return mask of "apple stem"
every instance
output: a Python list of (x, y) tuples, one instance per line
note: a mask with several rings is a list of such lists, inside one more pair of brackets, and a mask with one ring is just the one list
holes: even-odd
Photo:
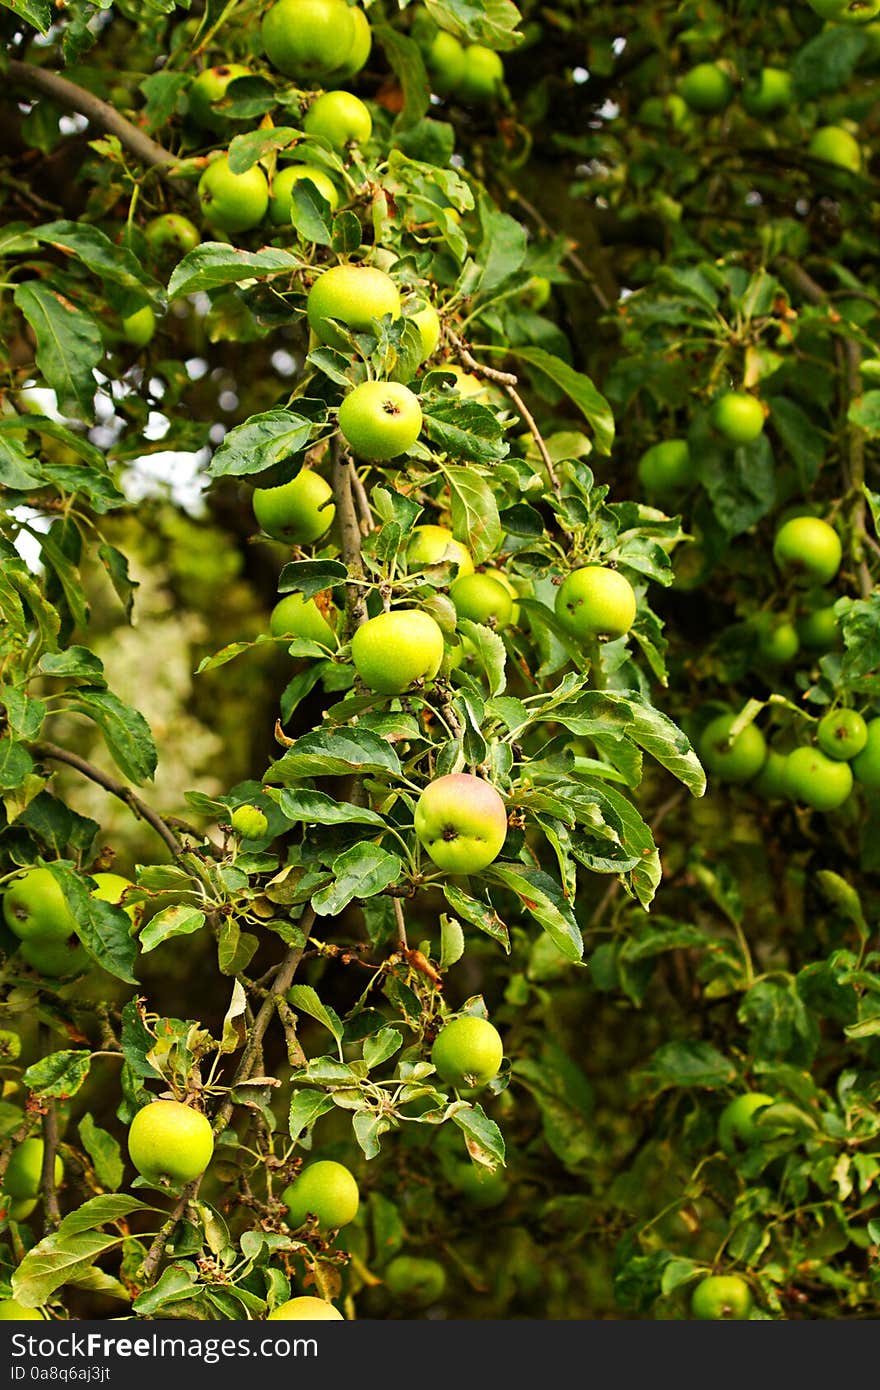
[(398, 946), (401, 951), (408, 952), (408, 941), (404, 916), (402, 902), (399, 897), (394, 897), (393, 902), (394, 910), (397, 923), (398, 935)]

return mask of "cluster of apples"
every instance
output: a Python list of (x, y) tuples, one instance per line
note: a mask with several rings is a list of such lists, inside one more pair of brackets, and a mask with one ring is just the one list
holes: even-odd
[[(856, 708), (833, 707), (817, 723), (814, 743), (800, 745), (784, 753), (768, 746), (762, 731), (752, 722), (731, 736), (738, 716), (732, 712), (718, 715), (703, 729), (698, 750), (707, 770), (721, 781), (737, 784), (751, 783), (759, 794), (769, 799), (788, 799), (820, 811), (837, 810), (849, 797), (856, 781), (872, 792), (880, 788), (880, 717), (866, 719)], [(827, 585), (837, 574), (842, 558), (841, 541), (830, 523), (813, 516), (796, 516), (785, 521), (776, 533), (773, 556), (783, 576), (812, 585)], [(765, 651), (779, 659), (783, 646), (793, 654), (798, 650), (800, 629), (813, 649), (835, 644), (837, 630), (833, 602), (824, 602), (813, 590), (813, 608), (797, 629), (787, 620), (774, 626), (771, 618), (764, 624)]]
[[(20, 942), (20, 954), (27, 963), (46, 977), (57, 978), (80, 973), (89, 966), (89, 959), (76, 934), (76, 923), (58, 881), (47, 867), (34, 867), (13, 881), (3, 894), (3, 913), (6, 924)], [(94, 886), (91, 890), (93, 898), (116, 905), (120, 904), (126, 891), (133, 886), (130, 881), (115, 873), (97, 872), (91, 876)], [(125, 907), (134, 925), (140, 909), (135, 905)]]

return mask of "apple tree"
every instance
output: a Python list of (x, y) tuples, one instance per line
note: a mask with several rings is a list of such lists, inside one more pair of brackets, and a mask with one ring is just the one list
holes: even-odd
[[(313, 1), (203, 5), (3, 2), (9, 140), (0, 167), (4, 371), (0, 433), (2, 1044), (0, 1274), (7, 1316), (240, 1319), (317, 1317), (861, 1317), (877, 1300), (878, 976), (872, 938), (880, 777), (880, 601), (876, 587), (880, 344), (869, 132), (880, 58), (871, 6), (632, 5)], [(150, 644), (144, 607), (157, 571), (175, 637)], [(172, 691), (190, 617), (200, 624), (198, 668)], [(170, 470), (164, 493), (144, 484), (156, 460)]]

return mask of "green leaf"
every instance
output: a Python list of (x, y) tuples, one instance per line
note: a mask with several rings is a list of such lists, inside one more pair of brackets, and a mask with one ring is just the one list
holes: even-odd
[(175, 268), (168, 285), (169, 300), (235, 283), (242, 284), (285, 274), (289, 276), (303, 267), (303, 262), (289, 252), (276, 248), (265, 248), (257, 252), (247, 252), (224, 243), (206, 242), (187, 254)]
[[(423, 403), (423, 428), (425, 436), (452, 460), (464, 459), (487, 465), (497, 463), (509, 453), (509, 446), (504, 437), (503, 428), (492, 411), (480, 404), (470, 403), (450, 394), (448, 398), (434, 399)], [(462, 474), (467, 472), (469, 480), (476, 486), (483, 481), (476, 477), (473, 471), (460, 468), (455, 471)]]
[(453, 883), (443, 882), (441, 886), (443, 894), (452, 910), (459, 916), (488, 935), (502, 946), (506, 953), (510, 952), (510, 937), (508, 927), (500, 918), (492, 905), (475, 899)]
[(632, 716), (632, 722), (626, 727), (626, 734), (679, 780), (696, 796), (702, 796), (706, 789), (706, 775), (686, 735), (664, 714), (635, 692), (629, 692), (621, 698), (612, 692), (607, 692), (607, 698), (616, 702), (618, 698)]
[(481, 272), (478, 284), (478, 292), (487, 294), (494, 290), (522, 267), (526, 255), (528, 239), (526, 229), (521, 222), (496, 208), (489, 200), (484, 198), (481, 202), (480, 215), (483, 236), (480, 251)]
[(729, 450), (717, 447), (706, 447), (699, 453), (701, 478), (712, 503), (715, 516), (728, 537), (738, 536), (746, 531), (770, 511), (776, 500), (775, 466), (772, 448), (768, 438), (762, 434), (750, 445)]
[(365, 1039), (363, 1047), (363, 1059), (367, 1066), (371, 1070), (385, 1062), (399, 1050), (403, 1042), (403, 1036), (397, 1029), (387, 1026), (374, 1035)]
[(264, 780), (271, 782), (294, 782), (304, 778), (326, 776), (344, 776), (354, 773), (388, 774), (398, 778), (402, 772), (398, 756), (387, 742), (368, 730), (359, 728), (334, 731), (319, 730), (302, 736), (270, 769)]
[(502, 540), (502, 529), (496, 499), (487, 481), (471, 469), (448, 465), (443, 469), (450, 488), (453, 533), (457, 536), (466, 537), (468, 546), (476, 563), (480, 564), (493, 556), (499, 548)]
[(136, 944), (130, 935), (131, 921), (123, 909), (92, 896), (82, 877), (68, 868), (52, 863), (47, 866), (57, 880), (76, 923), (77, 935), (89, 954), (104, 970), (127, 983), (137, 983), (132, 972), (137, 952)]
[(592, 1121), (593, 1095), (591, 1086), (583, 1072), (556, 1044), (550, 1043), (545, 1046), (539, 1059), (525, 1058), (516, 1060), (512, 1067), (513, 1073), (530, 1091), (541, 1112), (543, 1132), (549, 1148), (569, 1169), (574, 1169), (594, 1156), (596, 1149), (595, 1126)]
[(312, 905), (318, 916), (335, 916), (352, 900), (370, 898), (398, 881), (402, 874), (402, 864), (399, 856), (369, 842), (360, 842), (336, 857), (332, 867), (335, 880), (312, 896)]
[(389, 65), (399, 80), (404, 98), (403, 109), (394, 122), (394, 132), (406, 131), (415, 126), (430, 108), (430, 90), (427, 74), (419, 45), (411, 38), (385, 23), (372, 23), (373, 36), (383, 49)]
[(465, 619), (459, 619), (456, 625), (459, 632), (473, 644), (475, 660), (484, 673), (491, 697), (502, 695), (506, 687), (506, 668), (507, 654), (503, 639), (492, 629)]
[(446, 970), (456, 963), (463, 956), (465, 948), (464, 934), (460, 923), (443, 912), (440, 916), (441, 940), (440, 969)]
[(27, 1253), (12, 1277), (13, 1297), (24, 1306), (31, 1308), (43, 1305), (59, 1287), (83, 1275), (90, 1270), (99, 1256), (121, 1243), (122, 1237), (118, 1234), (109, 1236), (91, 1229), (75, 1234), (67, 1234), (60, 1230), (46, 1237)]
[(135, 592), (139, 585), (139, 581), (132, 580), (129, 574), (127, 557), (113, 546), (103, 543), (98, 548), (98, 557), (122, 606), (127, 620), (131, 621)]
[(77, 1093), (89, 1074), (91, 1063), (91, 1053), (86, 1049), (53, 1052), (29, 1067), (22, 1077), (22, 1082), (29, 1090), (42, 1097), (67, 1098)]
[(564, 958), (570, 961), (581, 961), (583, 954), (583, 939), (570, 904), (558, 883), (544, 871), (496, 861), (484, 873), (484, 878), (501, 884), (513, 892), (519, 901), (547, 932)]
[(23, 744), (8, 737), (2, 737), (0, 741), (0, 789), (9, 790), (19, 787), (27, 776), (32, 772), (34, 764), (28, 751)]
[(795, 100), (802, 103), (837, 91), (849, 81), (860, 58), (868, 45), (868, 38), (858, 26), (834, 24), (805, 44), (795, 56), (791, 68)]
[(662, 874), (659, 855), (650, 829), (637, 809), (624, 795), (606, 784), (594, 784), (590, 789), (590, 794), (595, 797), (607, 821), (616, 827), (624, 850), (638, 860), (638, 865), (629, 871), (633, 889), (643, 907), (648, 907), (653, 898), (661, 880)]
[(340, 561), (322, 558), (317, 560), (290, 561), (284, 566), (278, 579), (278, 589), (279, 593), (298, 592), (305, 598), (311, 598), (323, 590), (334, 586), (349, 578), (348, 566)]
[(597, 389), (590, 378), (574, 369), (561, 359), (539, 347), (505, 347), (505, 353), (529, 364), (541, 371), (566, 393), (579, 409), (593, 430), (595, 447), (601, 454), (609, 454), (615, 437), (615, 427), (613, 413), (608, 402)]
[(63, 1240), (83, 1232), (95, 1230), (104, 1225), (119, 1221), (138, 1211), (154, 1211), (158, 1209), (128, 1194), (98, 1195), (86, 1201), (62, 1220), (56, 1233)]
[(712, 1045), (702, 1042), (690, 1042), (671, 1042), (663, 1045), (656, 1050), (646, 1070), (646, 1075), (657, 1089), (680, 1087), (718, 1088), (731, 1083), (736, 1078), (736, 1067)]
[(297, 181), (293, 186), (291, 192), (290, 217), (292, 225), (306, 242), (317, 245), (328, 246), (333, 245), (333, 219), (332, 208), (311, 180), (303, 179)]
[(318, 825), (349, 824), (364, 824), (384, 829), (386, 823), (378, 813), (366, 807), (357, 806), (347, 801), (337, 801), (326, 794), (308, 789), (285, 789), (276, 792), (272, 790), (268, 793), (277, 804), (280, 811), (289, 821)]
[(324, 1092), (309, 1090), (294, 1090), (291, 1095), (288, 1125), (291, 1140), (295, 1142), (324, 1114), (334, 1109), (334, 1103), (331, 1096)]
[(100, 658), (87, 648), (75, 645), (59, 653), (44, 653), (39, 662), (39, 669), (44, 675), (56, 678), (76, 678), (83, 679), (95, 686), (105, 686), (103, 664)]
[(222, 975), (233, 976), (246, 969), (260, 945), (259, 938), (252, 933), (242, 932), (236, 920), (227, 917), (221, 924), (218, 935), (218, 965)]
[(97, 387), (94, 370), (103, 355), (103, 343), (99, 329), (94, 319), (44, 282), (33, 279), (17, 285), (14, 294), (14, 302), (33, 329), (37, 341), (36, 363), (46, 383), (56, 394), (59, 410), (91, 422), (94, 412), (93, 400)]
[(219, 1052), (223, 1054), (232, 1052), (242, 1045), (245, 1035), (245, 1016), (248, 1005), (247, 997), (240, 981), (236, 979), (233, 985), (231, 1000), (224, 1017)]
[(847, 880), (831, 870), (819, 870), (816, 874), (816, 879), (822, 893), (833, 906), (854, 925), (863, 941), (868, 939), (869, 930), (858, 892)]
[(81, 1141), (92, 1162), (98, 1180), (103, 1187), (116, 1191), (122, 1183), (124, 1172), (124, 1164), (119, 1143), (111, 1134), (97, 1125), (90, 1113), (86, 1113), (79, 1122), (78, 1130)]
[(140, 947), (142, 954), (147, 954), (169, 938), (193, 934), (203, 926), (206, 920), (204, 912), (192, 907), (178, 904), (171, 906), (157, 913), (146, 925), (140, 935)]
[(100, 729), (107, 747), (118, 767), (130, 780), (139, 785), (153, 777), (157, 764), (157, 753), (148, 724), (139, 712), (126, 704), (110, 691), (80, 687), (68, 707), (92, 719)]
[(0, 0), (5, 7), (12, 11), (17, 21), (29, 23), (43, 34), (47, 34), (53, 22), (53, 12), (51, 0)]
[(111, 282), (127, 290), (137, 291), (142, 297), (147, 291), (154, 300), (160, 292), (159, 285), (129, 250), (115, 244), (98, 228), (87, 223), (60, 220), (37, 227), (34, 234), (40, 241), (78, 259), (103, 282)]
[(65, 533), (57, 523), (39, 538), (43, 562), (55, 572), (73, 621), (79, 627), (86, 627), (90, 618), (83, 581), (77, 566), (70, 558), (64, 547)]
[(463, 1132), (469, 1155), (474, 1162), (493, 1170), (505, 1164), (505, 1145), (501, 1132), (496, 1123), (487, 1116), (480, 1105), (456, 1107), (451, 1116), (454, 1122)]
[(307, 1014), (331, 1032), (337, 1043), (341, 1043), (343, 1035), (343, 1025), (334, 1010), (323, 1004), (314, 988), (306, 985), (293, 985), (287, 994), (287, 1000), (296, 1011)]
[(241, 476), (257, 474), (299, 453), (308, 445), (315, 423), (288, 410), (275, 409), (251, 417), (242, 424), (229, 431), (213, 455), (208, 471), (212, 477)]
[(513, 49), (521, 38), (516, 28), (521, 18), (520, 12), (512, 0), (425, 0), (425, 9), (441, 28), (448, 30), (461, 40), (482, 44), (497, 50)]
[(193, 1297), (194, 1289), (198, 1274), (194, 1265), (178, 1262), (168, 1266), (154, 1285), (141, 1293), (132, 1305), (132, 1311), (139, 1317), (150, 1318), (163, 1308)]
[(275, 151), (283, 149), (303, 138), (301, 131), (292, 127), (279, 126), (263, 129), (257, 129), (234, 137), (228, 146), (228, 164), (230, 172), (236, 175), (243, 174), (259, 161)]
[(29, 804), (17, 821), (18, 826), (26, 829), (46, 846), (55, 856), (62, 856), (69, 850), (85, 855), (89, 852), (100, 827), (96, 822), (73, 811), (63, 802), (47, 792), (41, 792)]

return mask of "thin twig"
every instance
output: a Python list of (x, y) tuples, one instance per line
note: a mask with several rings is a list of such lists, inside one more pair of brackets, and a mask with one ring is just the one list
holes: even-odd
[[(363, 580), (364, 574), (361, 553), (361, 533), (354, 501), (353, 488), (354, 466), (349, 456), (343, 452), (338, 439), (334, 439), (332, 447), (332, 481), (342, 556), (353, 581)], [(349, 636), (367, 619), (367, 612), (362, 589), (358, 582), (346, 584), (346, 631)]]
[[(302, 958), (315, 918), (314, 910), (307, 905), (299, 921), (299, 926), (304, 938), (302, 944), (289, 949), (255, 1018), (244, 1050), (232, 1080), (228, 1094), (215, 1115), (212, 1126), (215, 1137), (225, 1130), (231, 1118), (236, 1102), (233, 1095), (235, 1088), (245, 1083), (252, 1076), (255, 1065), (262, 1055), (262, 1043), (270, 1022), (277, 1012), (279, 1000), (289, 988)], [(169, 1239), (176, 1225), (183, 1217), (189, 1204), (197, 1194), (202, 1180), (201, 1176), (184, 1188), (171, 1213), (153, 1241), (142, 1266), (142, 1275), (145, 1285), (151, 1284), (155, 1278)]]
[(50, 1098), (46, 1102), (46, 1109), (42, 1120), (43, 1150), (40, 1183), (40, 1190), (43, 1202), (44, 1218), (44, 1233), (48, 1234), (57, 1228), (61, 1220), (61, 1215), (55, 1179), (55, 1167), (58, 1150), (59, 1136), (55, 1100)]
[(352, 468), (350, 473), (352, 490), (357, 510), (360, 515), (360, 530), (363, 535), (369, 535), (375, 528), (368, 498), (362, 481), (356, 470)]
[(463, 364), (473, 372), (499, 384), (508, 396), (527, 426), (540, 452), (552, 487), (557, 496), (560, 494), (560, 485), (550, 453), (534, 418), (517, 390), (518, 380), (516, 375), (494, 368), (482, 363), (472, 355), (462, 340), (454, 335), (450, 335), (450, 339), (455, 347)]
[(46, 69), (16, 60), (9, 60), (5, 72), (13, 84), (40, 92), (61, 106), (84, 115), (93, 125), (118, 138), (123, 145), (143, 163), (150, 167), (167, 166), (176, 163), (174, 155), (126, 119), (111, 105), (68, 79)]
[(128, 787), (81, 757), (51, 742), (40, 742), (30, 746), (36, 758), (46, 758), (67, 764), (128, 805), (134, 815), (148, 823), (163, 840), (173, 855), (182, 854), (182, 846), (165, 820), (148, 806)]
[(401, 899), (394, 896), (393, 903), (397, 925), (398, 937), (398, 946), (401, 951), (406, 952), (409, 950), (404, 914)]

